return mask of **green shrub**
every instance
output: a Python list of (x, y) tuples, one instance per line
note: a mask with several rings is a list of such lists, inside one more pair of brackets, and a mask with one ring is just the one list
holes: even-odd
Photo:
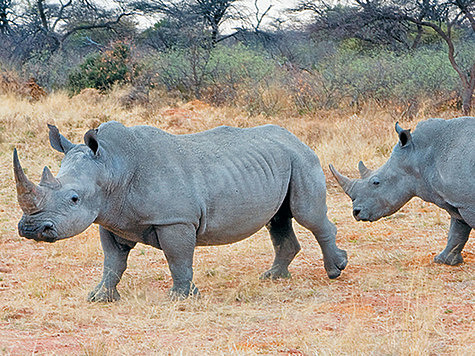
[(129, 82), (137, 70), (136, 66), (131, 64), (130, 57), (130, 48), (126, 45), (122, 43), (117, 43), (109, 50), (100, 53), (96, 53), (86, 57), (83, 63), (74, 71), (70, 74), (68, 80), (69, 84), (69, 88), (73, 93), (77, 93), (86, 88), (94, 88), (103, 91), (110, 89), (114, 85)]
[(359, 105), (369, 100), (374, 100), (381, 103), (390, 102), (401, 104), (406, 104), (415, 100), (447, 95), (452, 92), (457, 91), (459, 84), (458, 76), (451, 66), (445, 52), (437, 49), (422, 49), (402, 54), (386, 50), (382, 50), (369, 53), (356, 53), (345, 48), (340, 50), (333, 56), (324, 59), (316, 66), (316, 74), (321, 84), (322, 106), (327, 108), (343, 106), (348, 104)]
[(158, 83), (171, 91), (178, 91), (186, 100), (195, 97), (201, 99), (207, 99), (218, 105), (235, 100), (240, 88), (254, 86), (266, 77), (271, 75), (275, 69), (275, 63), (270, 59), (266, 58), (264, 54), (248, 48), (241, 44), (231, 46), (218, 46), (214, 48), (204, 48), (196, 46), (185, 49), (176, 49), (161, 54), (153, 58)]

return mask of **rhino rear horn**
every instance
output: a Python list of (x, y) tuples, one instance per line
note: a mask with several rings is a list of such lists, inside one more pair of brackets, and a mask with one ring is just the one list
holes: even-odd
[(13, 156), (13, 161), (14, 173), (16, 184), (18, 200), (20, 206), (23, 211), (27, 214), (32, 214), (40, 210), (39, 204), (43, 197), (43, 193), (40, 188), (30, 181), (26, 176), (20, 164), (18, 157), (17, 151), (18, 150), (14, 149)]
[(361, 178), (363, 178), (363, 179), (368, 177), (372, 174), (372, 170), (368, 169), (361, 160), (360, 162), (359, 160), (358, 167), (358, 168)]
[(55, 178), (47, 166), (45, 166), (43, 170), (42, 176), (39, 185), (42, 186), (47, 186), (53, 189), (59, 188), (61, 185), (58, 179)]
[(353, 187), (354, 180), (348, 178), (339, 173), (334, 167), (334, 166), (330, 164), (329, 167), (331, 172), (336, 179), (338, 183), (342, 188), (347, 195), (351, 197), (350, 192), (352, 185)]

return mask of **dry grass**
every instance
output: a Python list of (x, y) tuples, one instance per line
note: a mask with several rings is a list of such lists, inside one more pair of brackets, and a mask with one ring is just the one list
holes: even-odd
[[(175, 133), (195, 132), (220, 125), (251, 126), (270, 122), (284, 125), (317, 151), (325, 168), (331, 162), (348, 174), (355, 176), (358, 159), (364, 159), (372, 169), (386, 160), (396, 139), (392, 126), (397, 118), (386, 112), (374, 112), (369, 108), (358, 115), (324, 112), (311, 117), (249, 117), (235, 108), (216, 109), (200, 102), (171, 104), (155, 93), (150, 105), (123, 109), (120, 103), (121, 91), (103, 97), (88, 93), (72, 98), (60, 93), (53, 94), (34, 103), (11, 96), (0, 96), (0, 163), (3, 169), (0, 181), (0, 354), (92, 355), (171, 354), (187, 355), (204, 354), (242, 355), (263, 354), (301, 355), (369, 354), (384, 355), (470, 355), (475, 345), (475, 279), (475, 248), (473, 234), (464, 251), (465, 264), (455, 267), (435, 265), (431, 260), (445, 245), (448, 223), (447, 213), (418, 199), (413, 200), (395, 215), (375, 223), (357, 223), (351, 217), (351, 202), (336, 186), (327, 169), (329, 215), (339, 228), (338, 245), (348, 251), (349, 265), (338, 280), (329, 280), (324, 272), (320, 249), (308, 230), (295, 226), (303, 248), (290, 267), (294, 279), (274, 282), (257, 280), (273, 261), (273, 250), (266, 231), (261, 231), (251, 238), (232, 245), (196, 249), (195, 280), (203, 295), (202, 299), (170, 302), (165, 292), (171, 285), (171, 278), (162, 251), (140, 245), (131, 252), (128, 269), (119, 285), (122, 301), (107, 305), (86, 303), (86, 295), (101, 278), (102, 254), (96, 225), (77, 237), (53, 244), (38, 243), (18, 237), (15, 227), (22, 213), (17, 205), (12, 175), (11, 156), (13, 147), (19, 148), (20, 158), (30, 178), (37, 181), (45, 163), (57, 171), (61, 157), (48, 146), (46, 123), (55, 123), (73, 142), (79, 142), (86, 130), (112, 118), (128, 125), (151, 124)], [(403, 125), (413, 128), (420, 118)]]
[(43, 98), (47, 95), (46, 91), (41, 87), (39, 86), (34, 78), (31, 78), (27, 81), (22, 80), (15, 72), (4, 71), (0, 71), (0, 95), (13, 95), (27, 99), (30, 101), (37, 101)]

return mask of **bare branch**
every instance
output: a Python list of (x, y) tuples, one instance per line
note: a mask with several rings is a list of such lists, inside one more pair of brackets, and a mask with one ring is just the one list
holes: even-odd
[(475, 17), (474, 15), (467, 6), (463, 4), (460, 0), (456, 0), (455, 2), (459, 7), (469, 21), (471, 25), (472, 30), (475, 32)]
[(62, 35), (60, 41), (62, 43), (70, 36), (75, 33), (82, 30), (88, 30), (100, 28), (110, 28), (114, 25), (119, 23), (123, 17), (131, 16), (135, 14), (133, 12), (129, 12), (127, 13), (121, 13), (115, 20), (102, 23), (94, 24), (82, 25), (74, 27)]
[(257, 32), (263, 20), (273, 6), (271, 3), (264, 12), (260, 15), (259, 16), (259, 11), (258, 2), (259, 1), (255, 0), (254, 4), (256, 11), (256, 15), (255, 13), (256, 19), (256, 24), (254, 27), (255, 32)]
[(44, 30), (47, 31), (49, 30), (45, 12), (44, 7), (43, 0), (37, 0), (38, 13), (40, 17), (42, 25)]
[(61, 6), (56, 19), (54, 23), (51, 28), (53, 30), (51, 31), (55, 31), (56, 27), (59, 22), (59, 21), (63, 20), (63, 13), (65, 9), (66, 8), (72, 4), (72, 0), (70, 0), (65, 4), (63, 4), (60, 0)]

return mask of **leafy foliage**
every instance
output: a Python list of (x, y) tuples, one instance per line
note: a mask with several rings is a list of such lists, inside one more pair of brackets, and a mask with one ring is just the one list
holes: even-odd
[(95, 54), (88, 56), (78, 69), (72, 72), (69, 76), (69, 87), (72, 92), (77, 93), (86, 88), (94, 88), (103, 91), (110, 89), (114, 85), (129, 82), (134, 74), (137, 72), (137, 66), (131, 65), (130, 56), (130, 48), (126, 45), (122, 43), (116, 43), (111, 49), (104, 52)]
[(196, 46), (186, 49), (180, 49), (172, 50), (153, 58), (156, 62), (155, 66), (158, 73), (158, 84), (163, 86), (172, 91), (178, 91), (186, 98), (196, 97), (201, 98), (205, 97), (218, 104), (234, 101), (239, 90), (245, 86), (255, 85), (274, 70), (274, 63), (261, 53), (250, 49), (241, 44), (230, 47), (226, 46), (219, 46), (209, 49)]
[[(407, 107), (429, 99), (433, 103), (450, 100), (468, 111), (472, 99), (475, 45), (470, 14), (474, 12), (473, 1), (425, 1), (417, 5), (418, 12), (410, 13), (407, 6), (416, 2), (398, 1), (354, 2), (330, 5), (325, 1), (301, 1), (301, 9), (313, 10), (313, 24), (297, 27), (283, 27), (275, 20), (273, 29), (261, 30), (259, 26), (265, 13), (256, 8), (256, 13), (235, 0), (218, 1), (184, 0), (131, 1), (119, 8), (105, 8), (76, 0), (55, 5), (44, 0), (38, 0), (34, 7), (6, 0), (0, 10), (0, 65), (17, 71), (24, 81), (34, 78), (39, 85), (49, 90), (66, 88), (74, 94), (87, 87), (105, 91), (117, 84), (132, 84), (131, 90), (148, 95), (150, 89), (158, 89), (162, 95), (187, 100), (197, 98), (218, 105), (237, 105), (254, 114), (274, 115), (284, 111), (295, 113), (313, 112), (319, 109), (348, 108), (357, 111), (367, 103)], [(134, 20), (135, 11), (140, 11), (142, 16), (160, 19), (153, 25), (143, 30)], [(229, 20), (238, 21), (239, 25), (224, 33), (222, 24)], [(442, 4), (450, 10), (445, 19), (441, 17)], [(455, 16), (461, 11), (467, 16)]]

